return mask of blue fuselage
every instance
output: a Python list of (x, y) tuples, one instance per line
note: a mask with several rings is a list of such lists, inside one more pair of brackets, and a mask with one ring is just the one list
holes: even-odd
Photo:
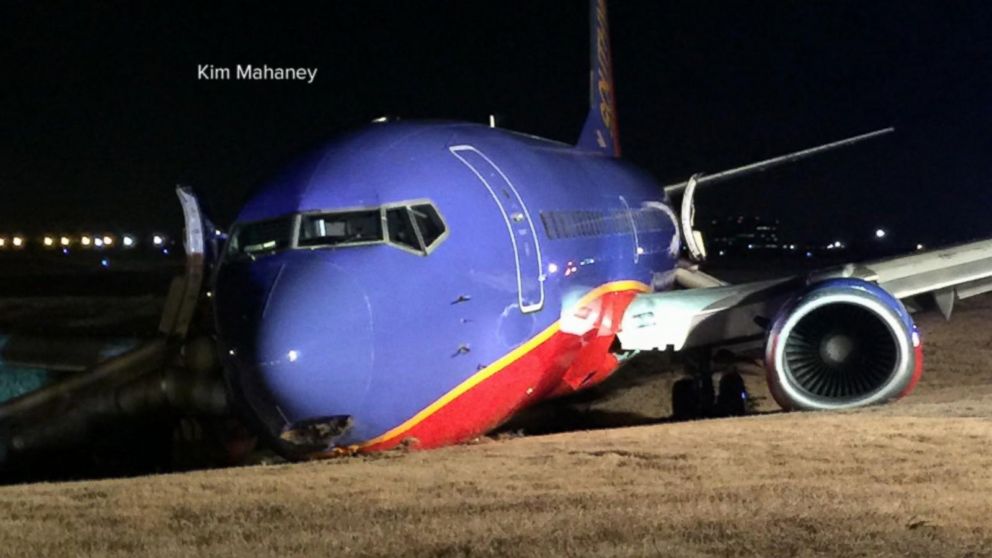
[[(434, 123), (375, 124), (336, 141), (296, 163), (257, 193), (240, 213), (231, 238), (245, 225), (295, 216), (430, 203), (440, 216), (445, 232), (425, 251), (405, 249), (386, 238), (353, 244), (306, 246), (280, 243), (251, 253), (229, 254), (219, 268), (215, 287), (218, 330), (228, 357), (225, 369), (255, 414), (275, 436), (288, 425), (327, 416), (349, 416), (352, 426), (334, 445), (355, 446), (376, 438), (419, 415), (478, 373), (516, 350), (563, 317), (580, 298), (600, 286), (620, 281), (638, 282), (657, 290), (669, 286), (679, 247), (676, 223), (661, 187), (646, 174), (614, 158), (537, 138), (472, 124)], [(390, 230), (383, 208), (383, 230)]]

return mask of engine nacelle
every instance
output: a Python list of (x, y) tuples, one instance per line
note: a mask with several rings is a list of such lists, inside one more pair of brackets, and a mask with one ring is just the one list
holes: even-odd
[(773, 323), (766, 345), (766, 365), (770, 390), (779, 405), (788, 410), (821, 410), (850, 408), (882, 403), (907, 395), (915, 386), (922, 372), (922, 348), (918, 331), (902, 303), (881, 287), (858, 279), (843, 278), (827, 280), (816, 284), (781, 309)]

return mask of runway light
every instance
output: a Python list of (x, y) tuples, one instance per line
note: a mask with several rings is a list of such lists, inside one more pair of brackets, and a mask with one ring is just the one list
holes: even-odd
[(134, 247), (136, 242), (134, 237), (130, 235), (124, 235), (122, 238), (122, 243), (125, 248), (130, 248)]
[(290, 362), (295, 362), (298, 358), (298, 352), (295, 350), (290, 350), (287, 355)]
[(154, 246), (161, 246), (164, 244), (165, 240), (163, 236), (158, 234), (154, 234), (156, 235), (153, 235), (152, 240)]
[(104, 268), (108, 268), (110, 267), (110, 263), (109, 259), (105, 258), (100, 260), (100, 265)]
[(0, 237), (0, 249), (5, 249), (7, 246), (8, 242), (6, 238), (4, 237)]
[(85, 247), (89, 247), (92, 243), (92, 239), (88, 236), (86, 235), (82, 235), (80, 241), (81, 245)]
[(548, 272), (549, 274), (553, 274), (557, 273), (559, 268), (557, 264), (555, 263), (549, 263), (548, 266)]
[(109, 247), (113, 246), (114, 242), (114, 238), (112, 236), (106, 235), (102, 237), (102, 240), (104, 245), (108, 247)]
[(104, 244), (103, 239), (101, 238), (94, 238), (93, 241), (93, 245), (98, 248), (102, 248)]
[(55, 244), (55, 240), (53, 237), (49, 236), (45, 236), (43, 239), (43, 244), (44, 246), (49, 248), (54, 246)]
[(888, 232), (881, 228), (877, 228), (875, 232), (875, 236), (877, 239), (881, 239), (886, 237), (887, 233)]
[(919, 251), (924, 249), (924, 245), (922, 244), (917, 244), (916, 246), (916, 250)]
[(18, 236), (14, 236), (11, 242), (14, 248), (21, 248), (23, 247), (25, 242), (23, 237)]
[(71, 245), (71, 238), (66, 236), (61, 236), (59, 240), (60, 240), (60, 245), (64, 247), (67, 247)]

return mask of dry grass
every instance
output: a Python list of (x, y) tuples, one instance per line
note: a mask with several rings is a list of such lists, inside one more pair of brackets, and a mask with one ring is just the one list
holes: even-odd
[[(962, 304), (953, 323), (945, 325), (933, 316), (920, 320), (928, 343), (928, 371), (916, 394), (898, 405), (847, 413), (770, 414), (745, 418), (644, 426), (503, 439), (423, 453), (400, 453), (307, 464), (264, 466), (122, 480), (0, 488), (0, 556), (182, 556), (494, 555), (849, 556), (992, 556), (992, 374), (990, 370), (992, 298)], [(603, 412), (635, 411), (648, 418), (663, 415), (667, 399), (657, 390), (671, 379), (659, 376), (587, 408)], [(755, 390), (762, 379), (748, 377)]]

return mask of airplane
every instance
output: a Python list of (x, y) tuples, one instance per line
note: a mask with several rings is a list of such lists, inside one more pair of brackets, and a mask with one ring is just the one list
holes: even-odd
[[(731, 285), (698, 269), (706, 257), (705, 241), (694, 224), (696, 190), (892, 132), (884, 129), (665, 187), (621, 157), (605, 0), (590, 0), (591, 78), (590, 111), (575, 146), (472, 122), (377, 121), (306, 154), (267, 183), (243, 207), (225, 238), (206, 220), (191, 188), (178, 189), (186, 220), (187, 275), (173, 286), (159, 340), (96, 366), (97, 372), (71, 386), (54, 387), (0, 405), (0, 423), (123, 373), (129, 381), (116, 381), (113, 399), (77, 408), (140, 409), (172, 405), (186, 409), (235, 407), (252, 429), (288, 459), (307, 459), (408, 447), (427, 449), (465, 442), (491, 431), (529, 405), (599, 385), (616, 371), (624, 355), (636, 351), (669, 351), (686, 355), (690, 377), (677, 383), (672, 398), (676, 416), (743, 415), (747, 395), (739, 375), (728, 372), (713, 386), (710, 364), (713, 349), (745, 347), (762, 352), (772, 395), (786, 410), (834, 410), (884, 403), (909, 395), (923, 373), (922, 341), (910, 315), (928, 298), (949, 318), (955, 301), (992, 290), (992, 240), (879, 261), (854, 263), (799, 276)], [(136, 383), (143, 370), (160, 369), (176, 353), (189, 361), (214, 348), (223, 369), (223, 395), (200, 374), (164, 373)], [(9, 437), (8, 452), (44, 443), (46, 434), (25, 426)], [(213, 341), (190, 343), (200, 313), (212, 314)]]

